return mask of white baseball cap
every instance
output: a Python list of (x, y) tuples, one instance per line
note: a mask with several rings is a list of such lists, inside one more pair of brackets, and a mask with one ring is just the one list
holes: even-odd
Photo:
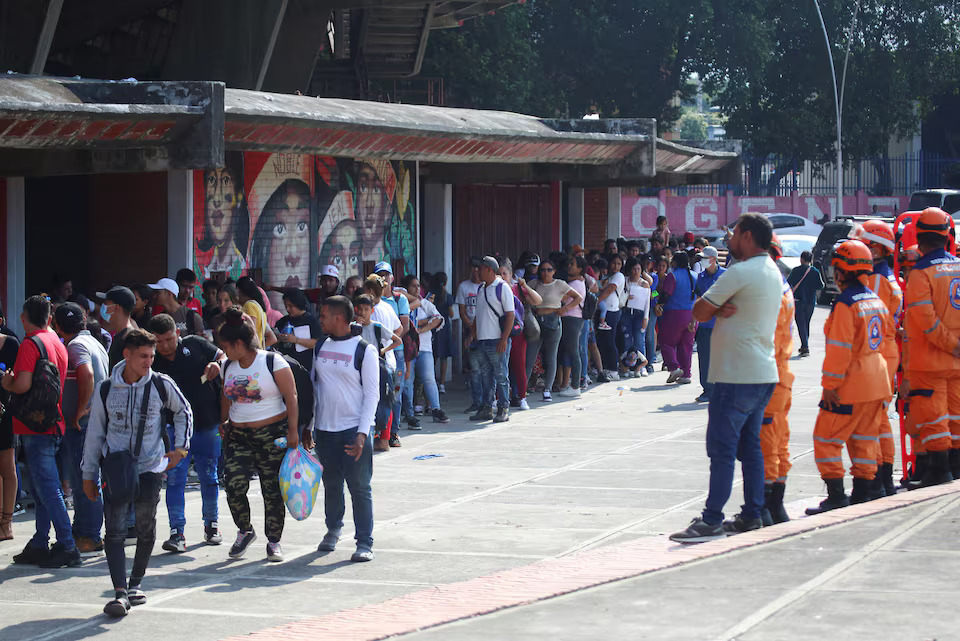
[(173, 279), (167, 278), (161, 278), (157, 283), (148, 285), (151, 289), (158, 290), (166, 290), (172, 293), (174, 297), (179, 297), (179, 286)]
[(328, 276), (336, 278), (339, 282), (339, 272), (338, 268), (334, 265), (327, 265), (322, 268), (321, 272), (321, 276)]

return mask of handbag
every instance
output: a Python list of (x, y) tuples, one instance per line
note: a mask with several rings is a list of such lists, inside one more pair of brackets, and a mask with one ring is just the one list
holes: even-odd
[[(540, 340), (541, 331), (539, 323), (531, 305), (524, 305), (524, 320), (523, 335), (527, 342), (536, 342)], [(519, 292), (523, 292), (522, 286)]]
[(104, 501), (118, 506), (134, 502), (139, 492), (139, 482), (138, 461), (142, 446), (146, 423), (150, 392), (153, 385), (148, 385), (144, 387), (134, 450), (109, 451), (101, 460), (101, 474), (103, 486)]

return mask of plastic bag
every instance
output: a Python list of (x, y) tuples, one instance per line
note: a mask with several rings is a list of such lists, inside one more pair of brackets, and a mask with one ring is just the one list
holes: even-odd
[(294, 519), (301, 521), (309, 517), (312, 511), (322, 478), (322, 465), (301, 445), (294, 449), (288, 449), (284, 457), (279, 474), (280, 487), (284, 502), (289, 512)]

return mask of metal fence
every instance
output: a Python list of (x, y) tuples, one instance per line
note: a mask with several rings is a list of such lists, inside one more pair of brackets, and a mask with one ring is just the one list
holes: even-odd
[[(845, 168), (843, 190), (846, 195), (852, 195), (862, 190), (869, 196), (907, 196), (916, 190), (943, 187), (960, 187), (960, 158), (943, 157), (932, 153), (919, 152), (901, 155), (864, 159)], [(805, 195), (836, 194), (837, 173), (834, 165), (800, 161), (782, 156), (757, 157), (744, 155), (742, 159), (743, 166), (742, 179), (739, 184), (717, 185), (694, 185), (670, 188), (667, 192), (681, 196), (722, 196), (731, 190), (735, 196), (788, 196), (795, 191)], [(640, 195), (656, 195), (662, 189), (655, 187), (639, 189)]]

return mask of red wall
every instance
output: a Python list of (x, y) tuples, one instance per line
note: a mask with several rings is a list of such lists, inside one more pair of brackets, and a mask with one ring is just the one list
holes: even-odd
[(584, 247), (588, 250), (594, 249), (602, 250), (607, 231), (608, 201), (608, 188), (586, 188), (584, 192)]

